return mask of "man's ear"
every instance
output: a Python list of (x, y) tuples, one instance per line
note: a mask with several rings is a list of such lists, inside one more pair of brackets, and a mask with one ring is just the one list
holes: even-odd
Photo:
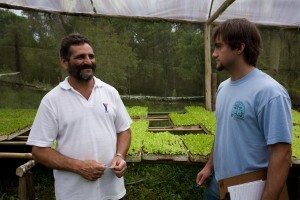
[(68, 67), (68, 60), (64, 58), (62, 58), (61, 57), (60, 62), (64, 69), (67, 69)]
[(239, 48), (237, 49), (237, 53), (238, 55), (242, 54), (245, 48), (245, 43), (241, 43)]

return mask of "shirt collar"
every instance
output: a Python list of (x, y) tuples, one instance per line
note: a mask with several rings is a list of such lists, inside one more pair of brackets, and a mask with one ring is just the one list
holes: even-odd
[(260, 70), (256, 68), (255, 67), (252, 71), (245, 76), (237, 80), (233, 81), (230, 79), (230, 84), (233, 85), (238, 85), (247, 81), (250, 80), (250, 79), (258, 74)]
[[(69, 90), (73, 88), (70, 84), (69, 85), (68, 78), (69, 76), (65, 78), (64, 81), (63, 81), (59, 84), (61, 88), (66, 89), (64, 90)], [(94, 83), (95, 81), (94, 88), (96, 87), (100, 87), (99, 88), (103, 86), (103, 82), (99, 79), (94, 76), (93, 79), (94, 77)]]

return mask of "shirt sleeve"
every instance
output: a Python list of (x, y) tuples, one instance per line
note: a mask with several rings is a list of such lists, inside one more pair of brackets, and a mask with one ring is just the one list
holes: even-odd
[(269, 145), (281, 142), (292, 144), (292, 130), (291, 107), (291, 102), (289, 98), (282, 96), (277, 96), (269, 101), (263, 108), (258, 115), (258, 120), (261, 131), (262, 130), (267, 143)]
[(126, 108), (123, 103), (119, 94), (120, 93), (117, 93), (116, 102), (116, 117), (115, 122), (116, 132), (119, 133), (126, 130), (130, 128), (130, 123), (131, 125), (132, 121), (126, 109)]
[(27, 141), (27, 145), (30, 145), (42, 147), (51, 147), (58, 134), (58, 123), (56, 119), (56, 117), (53, 111), (51, 110), (49, 105), (47, 106), (45, 102), (46, 101), (42, 101), (40, 105), (35, 118)]

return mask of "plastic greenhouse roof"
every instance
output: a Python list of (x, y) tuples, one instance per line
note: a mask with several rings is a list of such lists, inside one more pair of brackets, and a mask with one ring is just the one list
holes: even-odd
[[(151, 18), (174, 20), (179, 20), (203, 23), (209, 18), (210, 9), (211, 7), (211, 16), (226, 0), (88, 0), (5, 0), (0, 0), (0, 7), (13, 8), (28, 8), (38, 10), (65, 13), (87, 14), (126, 17)], [(246, 18), (254, 23), (264, 25), (300, 27), (300, 0), (235, 0), (214, 22), (220, 22), (230, 18)]]

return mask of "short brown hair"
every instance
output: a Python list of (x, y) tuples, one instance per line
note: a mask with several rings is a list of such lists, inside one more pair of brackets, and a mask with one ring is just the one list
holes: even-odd
[(63, 38), (61, 42), (60, 53), (60, 58), (63, 59), (67, 59), (67, 61), (70, 57), (70, 53), (69, 50), (72, 45), (79, 45), (84, 44), (86, 43), (90, 45), (90, 43), (89, 39), (77, 33), (73, 33)]
[(229, 45), (232, 50), (240, 48), (242, 43), (246, 44), (245, 45), (244, 52), (244, 58), (246, 63), (250, 65), (255, 66), (259, 55), (262, 49), (262, 41), (260, 33), (257, 27), (246, 19), (229, 19), (224, 22), (217, 27), (214, 32), (213, 38), (215, 41), (217, 37), (221, 37), (224, 42)]

